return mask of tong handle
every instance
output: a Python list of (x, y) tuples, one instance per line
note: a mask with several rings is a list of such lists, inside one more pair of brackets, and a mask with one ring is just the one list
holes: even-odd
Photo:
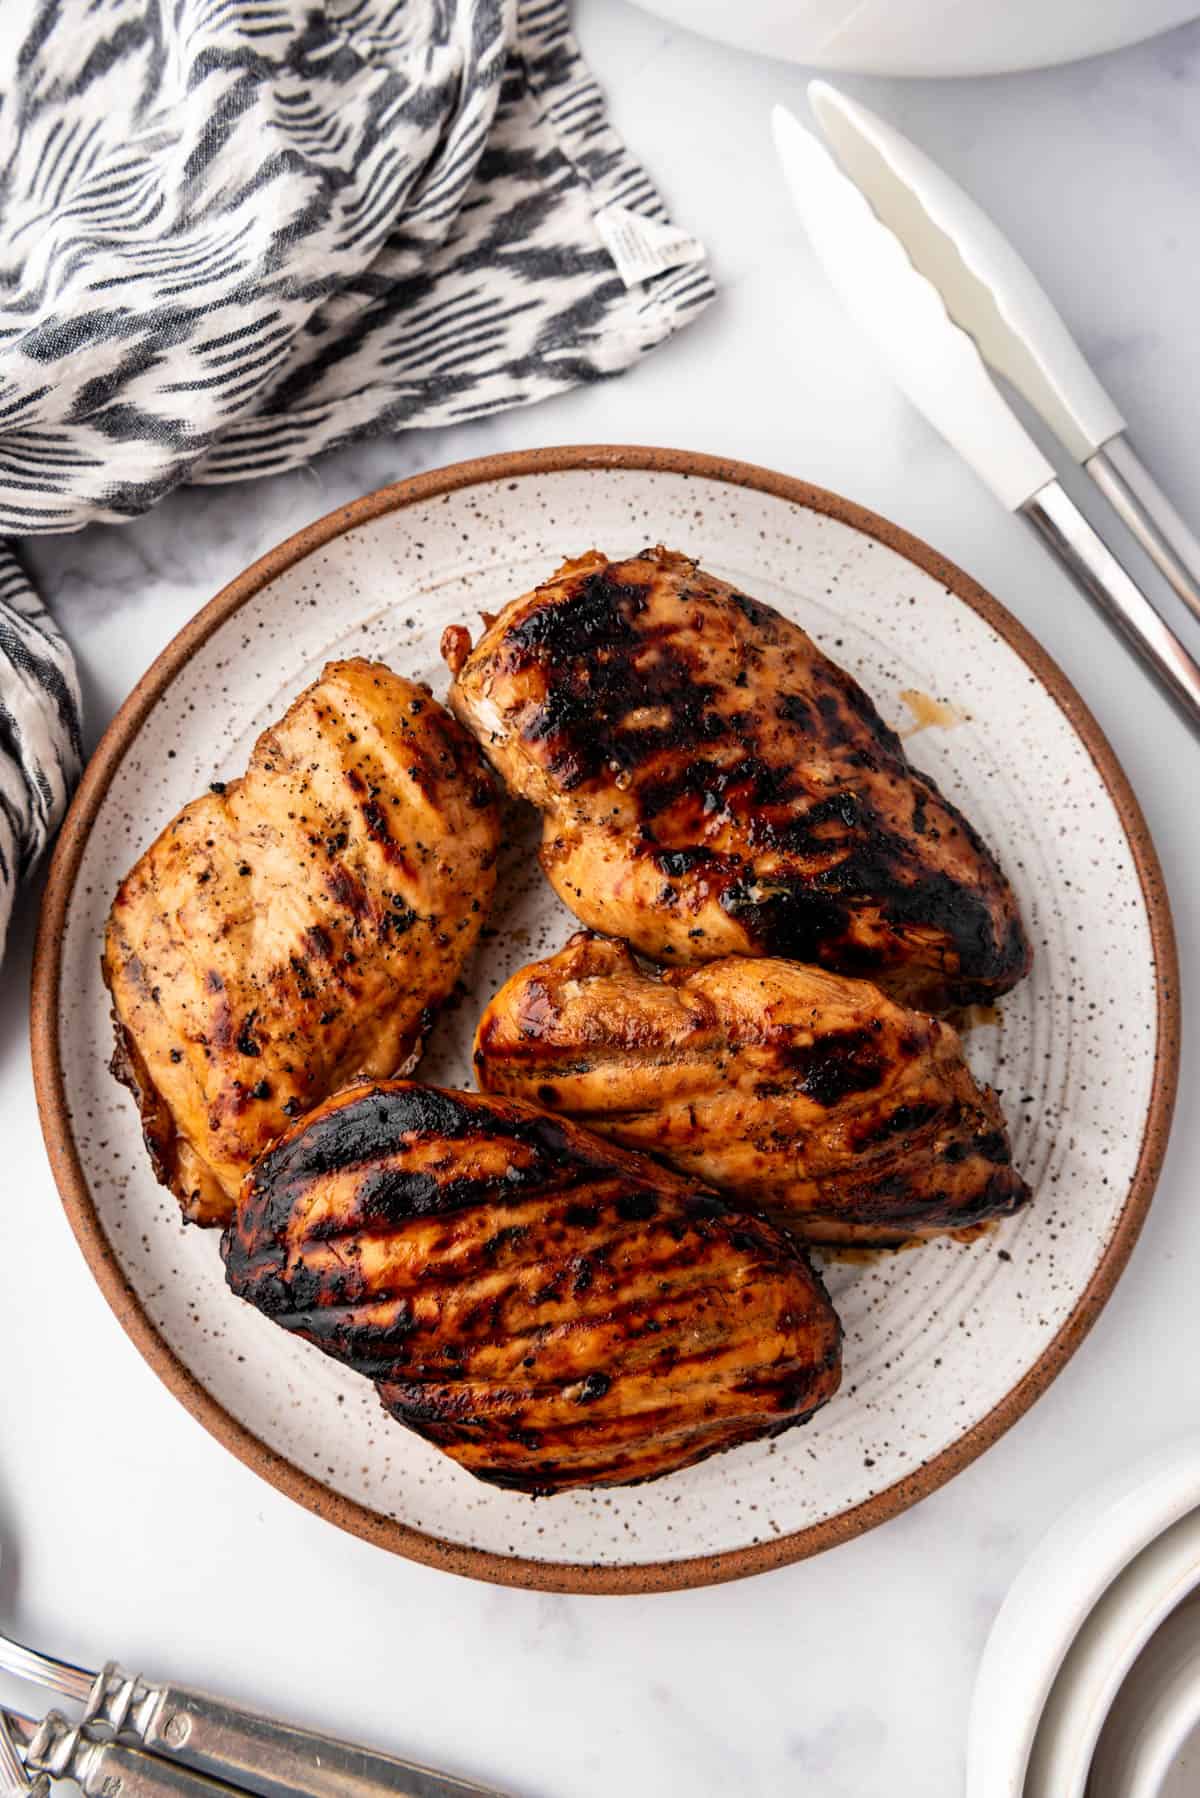
[(151, 1753), (224, 1781), (260, 1798), (501, 1798), (496, 1792), (372, 1750), (234, 1706), (223, 1699), (179, 1685), (156, 1685), (109, 1665), (98, 1678), (88, 1713), (123, 1735), (133, 1735)]
[(1155, 676), (1193, 732), (1200, 736), (1200, 666), (1056, 481), (1051, 481), (1038, 490), (1021, 510), (1050, 545), (1081, 588), (1127, 641)]
[(1194, 616), (1200, 620), (1200, 542), (1157, 483), (1123, 432), (1107, 440), (1084, 464), (1084, 468), (1132, 534)]

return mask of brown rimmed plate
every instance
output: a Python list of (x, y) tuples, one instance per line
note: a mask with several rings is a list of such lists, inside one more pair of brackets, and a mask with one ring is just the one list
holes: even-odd
[[(1119, 1276), (1142, 1224), (1164, 1152), (1176, 1084), (1179, 1020), (1173, 931), (1157, 859), (1129, 783), (1079, 696), (1021, 625), (959, 570), (898, 528), (834, 495), (762, 469), (699, 455), (641, 448), (587, 447), (490, 457), (415, 478), (341, 508), (264, 557), (208, 604), (161, 655), (115, 717), (87, 771), (58, 843), (45, 898), (34, 973), (33, 1052), (39, 1106), (51, 1161), (73, 1229), (104, 1294), (147, 1360), (202, 1424), (264, 1477), (321, 1515), (393, 1551), (478, 1578), (548, 1589), (633, 1593), (701, 1584), (770, 1569), (857, 1535), (935, 1489), (987, 1447), (1034, 1401), (1082, 1340)], [(1017, 888), (1036, 949), (1035, 973), (968, 1037), (975, 1070), (1004, 1091), (1019, 1163), (1035, 1188), (1035, 1204), (989, 1236), (870, 1259), (829, 1262), (826, 1275), (847, 1329), (844, 1390), (810, 1425), (644, 1487), (536, 1501), (484, 1487), (381, 1413), (371, 1386), (279, 1331), (226, 1292), (215, 1237), (181, 1227), (173, 1200), (151, 1178), (134, 1109), (106, 1071), (112, 1036), (98, 961), (103, 919), (119, 877), (177, 809), (210, 781), (241, 771), (254, 738), (331, 656), (365, 652), (445, 691), (437, 644), (445, 623), (474, 620), (593, 544), (616, 556), (661, 540), (793, 615), (865, 683), (890, 722), (920, 729), (908, 747), (994, 844)], [(470, 1085), (470, 1036), (480, 1007), (514, 967), (561, 942), (573, 924), (535, 868), (535, 831), (518, 824), (506, 851), (492, 929), (468, 977), (468, 996), (438, 1022), (421, 1073), (435, 1083)]]

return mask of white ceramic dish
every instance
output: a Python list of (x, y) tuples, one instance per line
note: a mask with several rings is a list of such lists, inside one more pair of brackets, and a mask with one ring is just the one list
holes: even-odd
[(1200, 1727), (1200, 1596), (1193, 1596), (1180, 1605), (1153, 1635), (1125, 1678), (1103, 1724), (1093, 1759), (1087, 1788), (1088, 1798), (1162, 1798), (1174, 1782), (1184, 1777), (1189, 1740)]
[[(1081, 1788), (1095, 1740), (1119, 1681), (1156, 1625), (1200, 1581), (1200, 1437), (1193, 1437), (1114, 1477), (1067, 1512), (1046, 1535), (1010, 1589), (989, 1636), (975, 1686), (968, 1729), (966, 1798), (1066, 1798)], [(1120, 1582), (1127, 1569), (1133, 1574), (1127, 1587)], [(1047, 1784), (1050, 1776), (1068, 1783)]]
[(1200, 12), (1195, 0), (1002, 0), (827, 0), (745, 0), (733, 7), (724, 0), (639, 0), (646, 9), (692, 30), (745, 49), (818, 67), (888, 75), (931, 76), (982, 75), (1045, 66), (1112, 50), (1185, 22)]
[[(133, 695), (95, 759), (62, 839), (48, 889), (37, 966), (35, 1065), (48, 1144), (73, 1222), (100, 1282), (148, 1359), (212, 1431), (278, 1485), (343, 1525), (406, 1553), (484, 1577), (577, 1589), (644, 1590), (751, 1573), (845, 1539), (920, 1497), (971, 1459), (1031, 1402), (1085, 1333), (1123, 1265), (1153, 1187), (1172, 1107), (1177, 1015), (1170, 920), (1143, 821), (1107, 746), (1064, 680), (1014, 621), (936, 554), (842, 500), (760, 470), (672, 452), (600, 449), (497, 458), (417, 479), (322, 522), (248, 572), (186, 630)], [(109, 1076), (110, 1017), (97, 963), (103, 919), (119, 877), (178, 807), (211, 780), (241, 771), (254, 738), (332, 654), (370, 653), (445, 691), (438, 641), (444, 626), (499, 606), (593, 543), (624, 553), (661, 539), (801, 620), (873, 693), (890, 721), (912, 725), (906, 690), (949, 700), (961, 722), (914, 737), (910, 748), (997, 847), (1016, 886), (1035, 946), (1036, 970), (968, 1040), (973, 1066), (1004, 1091), (1017, 1156), (1037, 1201), (991, 1236), (828, 1268), (847, 1334), (843, 1392), (811, 1425), (646, 1486), (539, 1501), (485, 1487), (381, 1413), (373, 1388), (230, 1298), (213, 1237), (181, 1228), (173, 1200), (153, 1182), (132, 1105)], [(560, 944), (574, 925), (537, 870), (530, 831), (522, 826), (503, 863), (492, 935), (467, 978), (467, 997), (440, 1020), (420, 1073), (433, 1082), (470, 1085), (470, 1039), (481, 1005), (516, 966)]]
[(1082, 1798), (1093, 1756), (1105, 1720), (1127, 1673), (1155, 1632), (1200, 1582), (1200, 1509), (1183, 1516), (1141, 1551), (1103, 1594), (1072, 1643), (1052, 1687), (1037, 1730), (1026, 1775), (1024, 1798)]
[(1195, 1798), (1200, 1788), (1200, 1726), (1192, 1733), (1177, 1755), (1169, 1770), (1156, 1798)]

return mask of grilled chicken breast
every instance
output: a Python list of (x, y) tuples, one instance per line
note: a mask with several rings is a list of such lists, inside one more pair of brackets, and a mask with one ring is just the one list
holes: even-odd
[(766, 1220), (732, 1213), (711, 1191), (523, 1103), (390, 1081), (351, 1087), (293, 1126), (253, 1169), (223, 1245), (229, 1286), (280, 1324), (376, 1382), (386, 1409), (483, 1480), (536, 1494), (645, 1480), (679, 1469), (722, 1449), (805, 1421), (837, 1389), (841, 1330), (822, 1286), (797, 1247)]
[(1015, 1168), (996, 1095), (974, 1081), (953, 1028), (895, 1003), (870, 983), (775, 959), (733, 957), (654, 975), (643, 972), (625, 946), (580, 932), (557, 954), (516, 973), (487, 1007), (477, 1031), (475, 1065), (481, 1088), (529, 1100), (572, 1117), (630, 1148), (653, 1152), (687, 1176), (720, 1187), (733, 1202), (761, 1209), (796, 1235), (820, 1242), (892, 1242), (959, 1229), (1011, 1213), (1027, 1200), (1028, 1189)]
[(658, 548), (616, 563), (595, 552), (567, 564), (546, 584), (507, 605), (471, 652), (465, 628), (450, 627), (442, 646), (455, 674), (449, 700), (512, 790), (544, 813), (542, 864), (557, 893), (585, 924), (628, 941), (647, 955), (680, 963), (736, 954), (778, 955), (876, 979), (898, 995), (930, 1007), (987, 999), (1010, 988), (1029, 967), (1030, 951), (1011, 889), (983, 841), (928, 777), (909, 765), (899, 740), (855, 681), (821, 653), (803, 629), (679, 555)]
[(110, 914), (102, 960), (119, 1035), (114, 1070), (136, 1093), (155, 1170), (193, 1222), (225, 1224), (248, 1166), (289, 1121), (352, 1077), (407, 1072), (476, 940), (493, 891), (500, 828), (494, 791), (473, 741), (428, 692), (378, 664), (355, 660), (332, 663), (257, 742), (245, 775), (187, 804), (122, 882)]

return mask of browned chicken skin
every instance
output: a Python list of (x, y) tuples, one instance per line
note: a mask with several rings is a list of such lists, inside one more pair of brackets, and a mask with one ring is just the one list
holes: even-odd
[(488, 1005), (477, 1030), (475, 1064), (482, 1089), (531, 1100), (582, 1122), (630, 1148), (653, 1152), (688, 1176), (720, 1187), (731, 1201), (763, 1210), (798, 1236), (821, 1242), (892, 1242), (971, 1226), (1015, 1211), (1029, 1195), (1015, 1168), (996, 1095), (975, 1083), (951, 1026), (904, 1008), (871, 984), (779, 960), (733, 957), (655, 976), (642, 971), (624, 945), (579, 932), (560, 952), (515, 974)]
[(597, 551), (570, 563), (542, 587), (506, 606), (472, 651), (460, 626), (447, 632), (443, 648), (456, 673), (449, 699), (511, 789), (544, 812), (543, 867), (558, 894), (583, 922), (659, 959), (698, 961), (731, 954), (773, 954), (872, 977), (908, 1000), (931, 1007), (986, 999), (1009, 989), (1029, 967), (1030, 953), (1012, 891), (985, 844), (928, 777), (915, 769), (865, 693), (799, 627), (680, 556), (659, 548), (615, 564)]
[(428, 692), (377, 663), (355, 660), (332, 663), (257, 742), (245, 775), (188, 804), (123, 880), (110, 915), (102, 963), (119, 1033), (114, 1070), (135, 1089), (155, 1170), (193, 1222), (226, 1224), (246, 1169), (287, 1122), (354, 1076), (406, 1072), (475, 943), (494, 889), (499, 823), (494, 791), (472, 740)]
[(351, 1087), (293, 1126), (252, 1170), (223, 1246), (229, 1285), (274, 1320), (375, 1381), (387, 1410), (482, 1479), (535, 1494), (651, 1479), (733, 1445), (802, 1423), (835, 1392), (840, 1374), (840, 1326), (819, 1280), (792, 1241), (763, 1219), (738, 1215), (707, 1190), (569, 1123), (522, 1104), (392, 1081)]

